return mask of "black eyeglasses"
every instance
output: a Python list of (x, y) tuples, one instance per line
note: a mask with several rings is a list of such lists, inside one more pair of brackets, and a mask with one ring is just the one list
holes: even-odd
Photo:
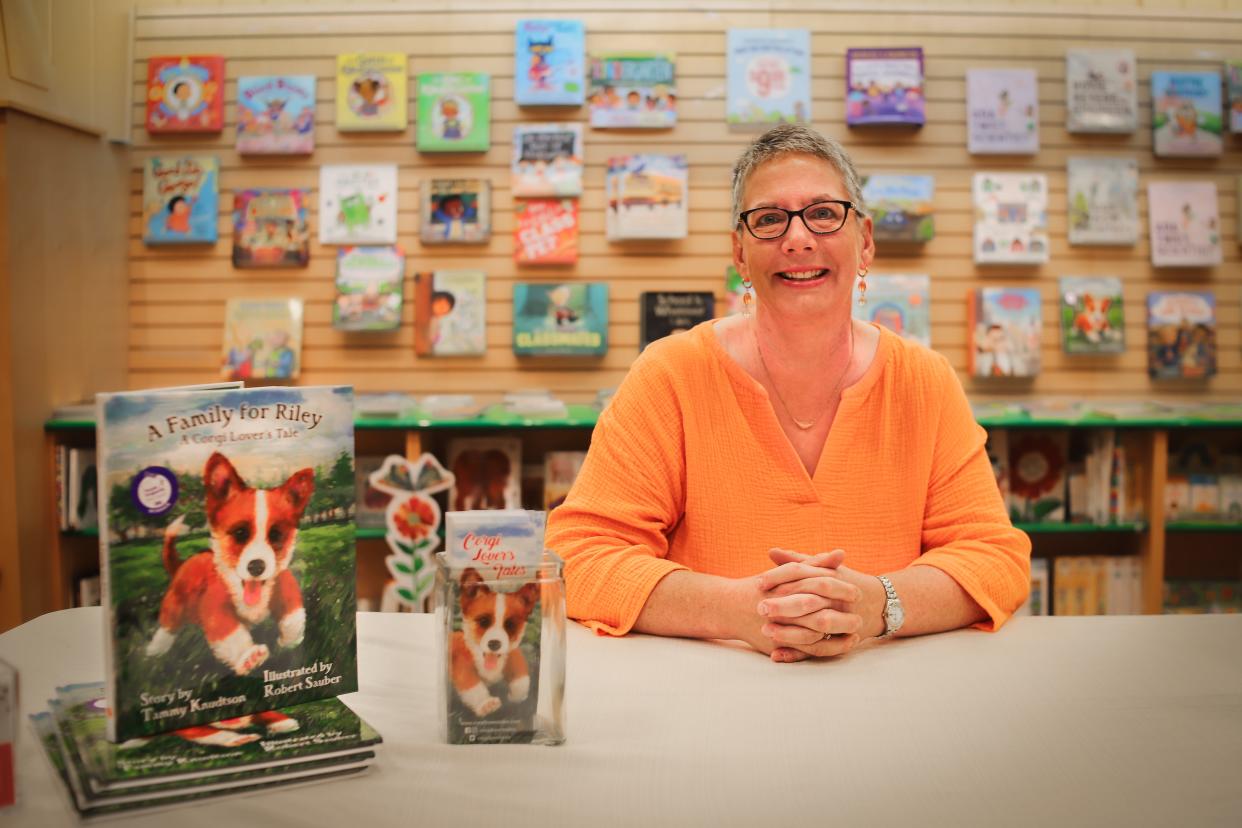
[(777, 207), (761, 207), (741, 212), (738, 219), (755, 238), (767, 240), (779, 238), (786, 233), (794, 217), (800, 217), (809, 231), (819, 235), (835, 233), (843, 227), (850, 212), (854, 207), (851, 201), (831, 200), (813, 203), (797, 211), (792, 211)]

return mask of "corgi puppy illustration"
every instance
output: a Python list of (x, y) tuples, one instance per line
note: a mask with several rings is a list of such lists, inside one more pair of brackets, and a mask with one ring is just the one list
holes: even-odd
[(472, 568), (462, 573), (460, 580), (460, 603), (463, 629), (452, 634), (450, 644), (450, 670), (452, 683), (463, 703), (480, 718), (490, 715), (503, 703), (490, 689), (503, 684), (507, 685), (507, 700), (513, 703), (524, 702), (530, 691), (529, 667), (520, 647), (528, 618), (539, 599), (538, 583), (527, 583), (513, 593), (495, 592), (487, 586), (479, 572)]
[[(206, 746), (230, 749), (261, 740), (266, 735), (271, 736), (295, 732), (300, 729), (299, 723), (294, 719), (276, 710), (270, 710), (217, 721), (212, 723), (179, 729), (172, 733), (187, 741)], [(143, 747), (156, 737), (137, 737), (116, 745), (119, 750), (130, 750)], [(254, 732), (261, 728), (261, 732)]]
[(278, 645), (292, 648), (303, 641), (306, 617), (299, 585), (288, 568), (293, 554), (298, 525), (315, 486), (312, 469), (300, 469), (276, 489), (249, 488), (227, 458), (217, 451), (208, 458), (204, 471), (205, 509), (211, 536), (211, 548), (182, 561), (176, 550), (176, 537), (186, 529), (183, 515), (165, 529), (162, 560), (172, 579), (161, 603), (158, 629), (145, 650), (151, 658), (168, 652), (183, 624), (199, 625), (213, 654), (237, 675), (247, 675), (269, 657), (268, 646), (254, 642), (249, 629), (271, 616), (279, 627)]

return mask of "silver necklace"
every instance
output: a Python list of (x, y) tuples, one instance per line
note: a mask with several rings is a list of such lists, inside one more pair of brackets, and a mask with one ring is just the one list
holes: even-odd
[(783, 409), (792, 422), (801, 430), (810, 430), (821, 419), (836, 398), (842, 387), (845, 378), (850, 368), (854, 351), (854, 338), (852, 320), (849, 327), (850, 335), (850, 346), (847, 361), (824, 409), (810, 421), (803, 421), (794, 416), (790, 408), (781, 394), (773, 376), (767, 365), (763, 355), (759, 339), (752, 325), (752, 334), (755, 338), (756, 350), (765, 373)]

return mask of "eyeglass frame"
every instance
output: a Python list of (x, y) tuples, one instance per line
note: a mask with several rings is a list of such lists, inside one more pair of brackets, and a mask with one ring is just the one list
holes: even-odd
[[(795, 217), (800, 218), (808, 231), (816, 235), (830, 235), (838, 232), (846, 225), (851, 210), (857, 215), (861, 215), (856, 205), (849, 200), (827, 199), (810, 203), (796, 211), (774, 206), (763, 206), (740, 212), (738, 216), (738, 223), (746, 229), (752, 236), (758, 240), (768, 241), (782, 238), (789, 230)], [(810, 227), (805, 218), (804, 214), (806, 210), (821, 204), (836, 204), (845, 207), (845, 212), (841, 224), (836, 229), (829, 231), (818, 231)], [(772, 236), (765, 237), (757, 235), (746, 220), (747, 216), (761, 210), (780, 210), (786, 214), (787, 220), (785, 226), (779, 234)]]

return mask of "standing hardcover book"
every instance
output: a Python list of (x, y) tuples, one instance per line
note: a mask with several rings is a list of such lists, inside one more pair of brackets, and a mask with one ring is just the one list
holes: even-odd
[(980, 264), (1036, 264), (1046, 262), (1049, 256), (1049, 240), (1047, 226), (1047, 180), (1044, 174), (1008, 173), (975, 173), (972, 186), (975, 214), (974, 239), (974, 261)]
[(1137, 242), (1139, 229), (1138, 208), (1138, 167), (1136, 159), (1125, 157), (1070, 157), (1068, 161), (1068, 218), (1070, 243), (1076, 245), (1130, 245)]
[(234, 380), (259, 379), (294, 379), (300, 374), (301, 362), (303, 307), (301, 299), (229, 299), (226, 306), (225, 331), (222, 362), (222, 376)]
[(146, 114), (146, 128), (149, 134), (178, 133), (217, 133), (222, 131), (224, 122), (223, 109), (224, 96), (225, 60), (222, 56), (191, 55), (155, 57), (148, 58)]
[(422, 183), (422, 218), (420, 237), (424, 244), (482, 243), (488, 241), (491, 235), (491, 182), (485, 179), (431, 179)]
[(148, 245), (192, 243), (213, 243), (218, 239), (217, 219), (219, 192), (219, 160), (213, 156), (190, 156), (186, 157), (151, 157), (145, 161), (143, 187), (143, 216), (144, 242)]
[(585, 29), (582, 21), (570, 20), (524, 19), (518, 21), (515, 31), (515, 102), (520, 106), (581, 106), (585, 99), (585, 51)]
[(607, 240), (684, 238), (688, 232), (688, 169), (685, 155), (641, 155), (614, 156), (608, 160), (605, 183), (606, 210), (605, 217), (605, 231)]
[(549, 451), (545, 454), (544, 465), (544, 476), (543, 509), (549, 511), (563, 503), (577, 477), (586, 458), (586, 451)]
[(1151, 78), (1153, 124), (1153, 152), (1158, 157), (1177, 157), (1220, 156), (1223, 150), (1222, 109), (1222, 86), (1219, 72), (1184, 72), (1152, 71)]
[(923, 51), (920, 47), (903, 48), (860, 48), (848, 49), (846, 55), (846, 121), (848, 126), (922, 126), (925, 122)]
[(438, 270), (415, 274), (415, 352), (420, 356), (483, 356), (486, 352), (486, 274), (481, 270)]
[(407, 59), (404, 53), (350, 53), (337, 55), (337, 83), (336, 106), (337, 129), (342, 132), (361, 131), (403, 131), (407, 125)]
[(520, 356), (564, 355), (569, 356), (594, 356), (606, 354), (608, 344), (608, 284), (603, 282), (573, 283), (519, 283), (514, 284), (513, 351)]
[(675, 55), (667, 53), (604, 53), (592, 55), (589, 61), (590, 105), (590, 125), (594, 128), (671, 128), (676, 125)]
[(863, 184), (863, 197), (873, 218), (873, 234), (876, 242), (925, 243), (931, 240), (935, 235), (933, 207), (934, 178), (929, 175), (878, 174), (867, 177)]
[(512, 178), (511, 189), (513, 197), (552, 197), (579, 196), (582, 192), (583, 153), (581, 124), (574, 123), (518, 124), (514, 126), (511, 168)]
[(521, 475), (522, 467), (521, 440), (511, 437), (464, 437), (450, 440), (448, 447), (448, 468), (455, 479), (449, 491), (449, 503), (452, 511), (516, 509), (521, 508)]
[(714, 318), (714, 296), (711, 292), (662, 291), (658, 292), (644, 292), (640, 294), (640, 351), (656, 340), (675, 333), (687, 331), (701, 322)]
[(96, 419), (101, 491), (109, 493), (100, 528), (106, 636), (105, 659), (109, 741), (120, 741), (343, 694), (357, 690), (354, 569), (353, 395), (350, 387), (272, 387), (158, 391), (98, 395)]
[(316, 80), (314, 75), (294, 76), (255, 76), (239, 77), (237, 83), (238, 95), (237, 151), (243, 154), (276, 154), (295, 155), (313, 153), (314, 139), (316, 94)]
[(1123, 300), (1121, 281), (1115, 277), (1081, 277), (1067, 276), (1060, 279), (1060, 318), (1063, 350), (1069, 354), (1121, 353), (1125, 351)]
[(1229, 129), (1234, 135), (1242, 134), (1242, 59), (1226, 61), (1224, 68), (1228, 98), (1228, 119)]
[(400, 246), (342, 247), (337, 254), (336, 297), (333, 305), (332, 322), (334, 328), (346, 331), (391, 331), (400, 328), (402, 308), (405, 261), (403, 250)]
[(1223, 259), (1216, 183), (1201, 181), (1153, 181), (1148, 183), (1148, 205), (1152, 264), (1159, 267), (1201, 267), (1221, 264)]
[(559, 199), (531, 199), (519, 201), (515, 207), (514, 242), (514, 261), (520, 264), (573, 264), (578, 258), (579, 215), (577, 198)]
[(1014, 430), (1009, 443), (1010, 495), (1009, 499), (1010, 517), (1013, 522), (1060, 523), (1066, 520), (1068, 446), (1068, 431)]
[(395, 244), (397, 232), (397, 201), (398, 195), (397, 168), (396, 164), (360, 164), (356, 165), (325, 165), (320, 168), (319, 240), (321, 244)]
[(972, 154), (1036, 154), (1039, 150), (1039, 124), (1037, 76), (1034, 69), (972, 69), (967, 71), (968, 150)]
[(418, 76), (417, 105), (417, 149), (421, 152), (484, 152), (490, 148), (490, 76), (483, 73), (458, 72), (454, 73), (423, 73)]
[(806, 29), (732, 29), (727, 30), (727, 89), (726, 120), (731, 127), (748, 128), (765, 128), (784, 122), (810, 123), (811, 118), (810, 63), (810, 32)]
[(969, 294), (968, 319), (970, 341), (969, 356), (969, 374), (976, 377), (1034, 377), (1040, 371), (1041, 301), (1039, 290), (1035, 288), (986, 287), (974, 290)]
[(309, 232), (307, 218), (306, 191), (298, 189), (247, 189), (234, 192), (232, 265), (238, 268), (293, 267), (305, 266), (309, 260)]
[(68, 458), (68, 529), (79, 531), (96, 528), (98, 524), (98, 502), (96, 453), (94, 449), (70, 448)]
[(1129, 133), (1137, 129), (1138, 117), (1136, 57), (1132, 49), (1071, 49), (1066, 52), (1066, 101), (1067, 131), (1074, 133)]
[(1148, 367), (1150, 376), (1155, 379), (1201, 379), (1213, 376), (1216, 372), (1216, 330), (1215, 297), (1211, 291), (1159, 291), (1149, 293), (1147, 300)]
[(929, 276), (924, 274), (908, 275), (901, 274), (887, 275), (876, 274), (867, 276), (866, 305), (859, 304), (860, 293), (855, 285), (852, 307), (854, 319), (878, 323), (905, 339), (930, 348), (930, 301)]

